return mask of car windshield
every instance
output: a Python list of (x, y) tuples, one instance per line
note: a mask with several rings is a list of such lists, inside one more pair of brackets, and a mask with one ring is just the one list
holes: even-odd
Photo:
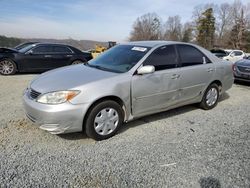
[(19, 46), (14, 47), (14, 49), (19, 50), (29, 45), (34, 44), (34, 43), (27, 42), (29, 43), (24, 43), (17, 45)]
[(110, 49), (96, 58), (97, 59), (90, 60), (88, 64), (85, 64), (88, 66), (97, 68), (102, 70), (114, 72), (119, 73), (123, 73), (129, 71), (134, 65), (138, 63), (138, 61), (151, 49), (148, 47), (139, 46), (125, 45), (119, 45)]
[(18, 51), (22, 53), (24, 53), (28, 51), (34, 47), (35, 45), (36, 44), (31, 44), (27, 46), (23, 48), (22, 48), (19, 50)]

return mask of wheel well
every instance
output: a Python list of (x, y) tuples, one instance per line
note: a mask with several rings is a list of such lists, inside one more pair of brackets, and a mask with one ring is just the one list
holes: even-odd
[(92, 104), (91, 105), (88, 109), (84, 118), (83, 123), (83, 131), (85, 131), (85, 124), (86, 118), (89, 114), (92, 108), (97, 104), (101, 102), (109, 100), (113, 101), (117, 103), (121, 106), (123, 112), (123, 116), (125, 119), (126, 115), (125, 107), (124, 103), (119, 97), (115, 96), (108, 96), (101, 98), (97, 100)]
[(8, 57), (4, 57), (0, 59), (0, 61), (7, 60), (11, 60), (16, 66), (17, 72), (19, 68), (17, 63), (12, 59)]
[(84, 58), (85, 59), (75, 59), (71, 61), (71, 64), (76, 61), (80, 61), (85, 63), (86, 62), (88, 61)]
[(220, 92), (221, 92), (222, 85), (221, 81), (217, 80), (213, 81), (210, 85), (212, 84), (216, 84), (219, 88)]

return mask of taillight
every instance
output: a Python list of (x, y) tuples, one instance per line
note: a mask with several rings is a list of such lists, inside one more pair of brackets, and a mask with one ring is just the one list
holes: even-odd
[(235, 73), (236, 69), (236, 65), (234, 63), (232, 66), (232, 69)]

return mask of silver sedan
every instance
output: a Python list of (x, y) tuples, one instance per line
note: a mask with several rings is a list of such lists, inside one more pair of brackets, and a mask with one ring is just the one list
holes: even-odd
[(231, 87), (233, 83), (233, 76), (232, 65), (216, 57), (208, 51), (196, 45), (185, 43), (162, 41), (144, 41), (142, 42), (133, 42), (115, 46), (98, 57), (85, 64), (74, 65), (50, 71), (43, 74), (33, 80), (25, 91), (23, 98), (24, 107), (28, 118), (40, 126), (40, 128), (55, 134), (85, 131), (88, 136), (94, 139), (99, 140), (106, 139), (114, 135), (122, 124), (137, 118), (151, 114), (175, 108), (181, 106), (194, 103), (199, 103), (202, 108), (206, 110), (214, 108), (217, 104), (220, 95)]

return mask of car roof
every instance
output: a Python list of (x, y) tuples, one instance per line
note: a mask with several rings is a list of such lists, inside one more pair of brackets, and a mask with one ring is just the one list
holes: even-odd
[(33, 45), (54, 45), (67, 46), (71, 46), (67, 44), (53, 43), (49, 43), (45, 42), (47, 43), (43, 42), (38, 42)]
[(188, 43), (173, 41), (165, 41), (157, 40), (154, 40), (150, 41), (138, 41), (123, 43), (126, 45), (130, 45), (141, 46), (154, 48), (153, 47), (164, 45), (177, 44), (184, 44), (193, 45), (189, 43)]

